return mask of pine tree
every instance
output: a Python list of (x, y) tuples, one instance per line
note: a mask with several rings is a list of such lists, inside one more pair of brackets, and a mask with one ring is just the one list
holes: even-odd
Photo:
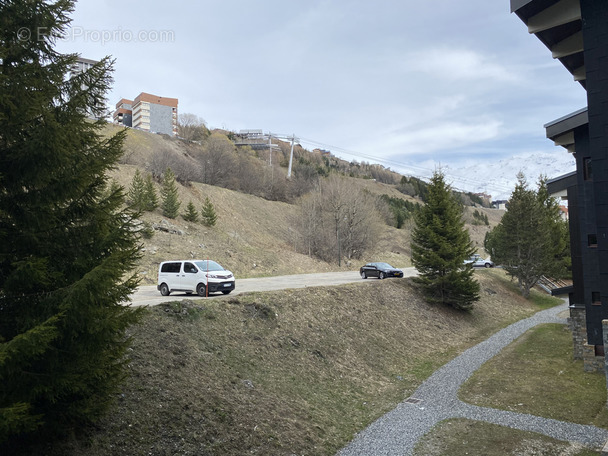
[(153, 211), (157, 208), (159, 204), (157, 195), (152, 178), (152, 177), (149, 173), (146, 178), (144, 192), (145, 196), (144, 201), (145, 199), (145, 205), (144, 210), (149, 212)]
[(183, 216), (184, 220), (191, 222), (196, 222), (198, 219), (199, 215), (192, 201), (190, 201), (187, 206), (186, 212)]
[(108, 186), (108, 174), (122, 154), (123, 132), (108, 138), (102, 135), (103, 121), (91, 122), (85, 115), (103, 116), (100, 104), (111, 82), (112, 62), (106, 58), (89, 70), (71, 79), (66, 78), (77, 56), (60, 54), (54, 50), (55, 40), (69, 25), (73, 1), (42, 2), (23, 0), (0, 1), (0, 186), (0, 452), (10, 454), (19, 436), (46, 436), (91, 422), (103, 414), (125, 375), (125, 354), (130, 340), (125, 335), (125, 329), (137, 320), (140, 313), (123, 304), (138, 284), (132, 271), (139, 256), (137, 223), (131, 211), (123, 209), (125, 198), (124, 189)]
[(130, 187), (127, 195), (127, 199), (129, 203), (135, 210), (140, 211), (144, 211), (146, 207), (146, 185), (144, 180), (138, 168), (134, 176)]
[(412, 235), (412, 261), (420, 275), (414, 280), (421, 286), (426, 298), (429, 302), (446, 304), (459, 309), (469, 309), (479, 298), (479, 285), (473, 277), (472, 266), (463, 266), (463, 261), (475, 252), (462, 219), (462, 208), (455, 199), (441, 172), (435, 172), (428, 187), (426, 204), (415, 214), (415, 225)]
[(205, 202), (201, 210), (201, 214), (203, 223), (207, 226), (215, 226), (217, 219), (217, 215), (214, 207), (212, 203), (208, 197), (206, 197)]
[(567, 259), (568, 240), (564, 225), (559, 216), (559, 208), (557, 202), (549, 196), (544, 179), (541, 178), (538, 191), (529, 188), (524, 175), (519, 173), (518, 182), (509, 200), (507, 209), (500, 222), (486, 237), (485, 247), (492, 255), (493, 260), (502, 265), (508, 274), (516, 278), (522, 295), (527, 298), (531, 289), (543, 275), (558, 276), (563, 273)]
[(161, 191), (161, 207), (163, 215), (174, 220), (179, 214), (180, 203), (178, 199), (178, 191), (175, 176), (171, 169), (168, 167), (164, 174)]

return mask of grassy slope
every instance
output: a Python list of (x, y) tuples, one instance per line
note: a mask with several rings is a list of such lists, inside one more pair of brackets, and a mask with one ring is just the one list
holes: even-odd
[(521, 299), (499, 269), (476, 272), (482, 286), (482, 300), (472, 313), (459, 313), (448, 308), (429, 306), (419, 297), (409, 280), (364, 281), (335, 289), (316, 288), (259, 293), (184, 302), (149, 309), (141, 326), (132, 329), (134, 343), (129, 366), (131, 376), (109, 417), (85, 438), (45, 451), (50, 455), (66, 454), (74, 456), (116, 454), (244, 455), (332, 454), (350, 440), (357, 431), (410, 395), (426, 376), (455, 355), (500, 328), (537, 310), (530, 302)]
[[(182, 213), (190, 200), (199, 211), (206, 197), (210, 198), (218, 214), (217, 226), (208, 228), (199, 223), (187, 223), (179, 216), (175, 221), (164, 218), (159, 210), (142, 215), (145, 221), (157, 224), (164, 220), (184, 232), (184, 236), (157, 231), (152, 239), (144, 241), (145, 250), (139, 271), (144, 284), (155, 284), (158, 265), (161, 261), (179, 258), (212, 258), (242, 278), (308, 272), (321, 272), (339, 269), (337, 265), (318, 261), (306, 255), (302, 242), (298, 235), (298, 205), (271, 201), (221, 188), (193, 182), (191, 186), (179, 186)], [(410, 226), (400, 230), (386, 225), (381, 233), (374, 251), (367, 252), (363, 259), (343, 263), (342, 269), (358, 269), (360, 265), (368, 261), (386, 261), (398, 267), (410, 266)], [(125, 146), (125, 161), (129, 163), (145, 163), (154, 150), (167, 150), (183, 154), (188, 150), (181, 141), (162, 136), (129, 129)], [(399, 192), (392, 186), (364, 179), (352, 179), (357, 186), (377, 195), (386, 194), (390, 196), (413, 200)], [(473, 208), (465, 208), (465, 219), (473, 241), (483, 256), (483, 239), (489, 227), (473, 225)], [(111, 177), (128, 190), (137, 168), (135, 165), (120, 165)], [(503, 211), (484, 209), (478, 210), (487, 215), (492, 227), (499, 222)], [(107, 125), (108, 134), (118, 131), (117, 126)]]

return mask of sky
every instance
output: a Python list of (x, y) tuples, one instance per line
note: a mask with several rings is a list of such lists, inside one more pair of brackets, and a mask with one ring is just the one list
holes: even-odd
[(496, 163), (507, 157), (550, 153), (559, 156), (567, 153), (545, 137), (544, 124), (586, 106), (586, 92), (535, 36), (528, 34), (525, 24), (510, 10), (510, 0), (378, 0), (374, 1), (344, 0), (214, 0), (146, 1), (82, 0), (76, 3), (71, 29), (58, 46), (59, 51), (79, 53), (83, 57), (97, 60), (109, 55), (116, 59), (113, 89), (108, 95), (111, 108), (122, 98), (132, 99), (142, 92), (179, 99), (178, 112), (196, 114), (211, 127), (231, 130), (258, 129), (280, 135), (295, 135), (304, 147), (328, 149), (341, 158), (382, 164), (405, 174), (423, 175), (439, 167), (468, 167), (476, 163)]

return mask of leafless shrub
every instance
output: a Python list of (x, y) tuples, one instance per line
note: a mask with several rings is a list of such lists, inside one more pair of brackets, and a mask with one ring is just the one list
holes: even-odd
[(203, 170), (202, 182), (211, 185), (215, 185), (227, 187), (231, 177), (234, 172), (233, 168), (235, 163), (235, 146), (224, 134), (214, 133), (204, 142), (201, 155), (198, 157), (201, 162)]
[(291, 198), (297, 198), (311, 191), (319, 181), (319, 175), (313, 165), (309, 163), (305, 163), (295, 162), (293, 166), (291, 182), (290, 186)]
[(199, 181), (202, 174), (202, 170), (200, 164), (193, 158), (175, 151), (163, 149), (153, 153), (147, 166), (147, 170), (152, 173), (155, 179), (159, 180), (161, 175), (167, 168), (171, 168), (175, 175), (177, 181), (183, 184), (188, 184), (193, 181)]
[(236, 159), (236, 165), (234, 171), (235, 175), (233, 181), (235, 189), (242, 192), (258, 196), (262, 196), (264, 187), (263, 176), (263, 163), (253, 156), (246, 153), (239, 153)]

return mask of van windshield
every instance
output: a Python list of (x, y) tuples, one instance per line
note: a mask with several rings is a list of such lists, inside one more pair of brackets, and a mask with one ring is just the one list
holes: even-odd
[(211, 260), (205, 260), (203, 261), (196, 261), (195, 263), (199, 268), (200, 270), (204, 272), (209, 271), (222, 271), (225, 269), (217, 263)]

